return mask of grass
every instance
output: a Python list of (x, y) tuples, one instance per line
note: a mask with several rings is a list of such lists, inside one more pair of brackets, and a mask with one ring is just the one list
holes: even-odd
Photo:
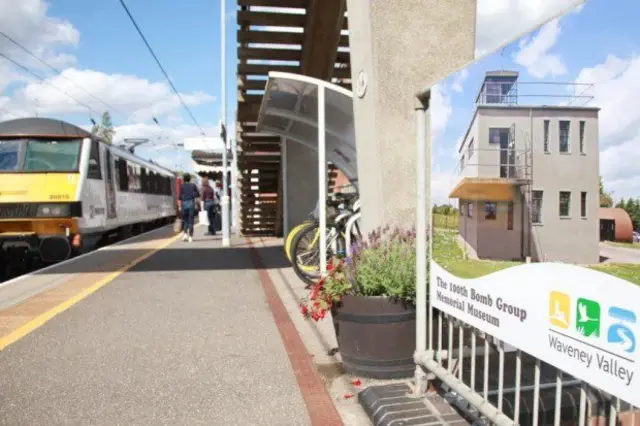
[(522, 262), (499, 261), (466, 259), (462, 250), (456, 241), (457, 232), (444, 229), (434, 229), (433, 234), (433, 258), (438, 264), (451, 273), (461, 278), (474, 278), (486, 275), (499, 270), (518, 265)]
[[(482, 276), (504, 269), (521, 264), (523, 262), (465, 259), (464, 254), (456, 240), (457, 232), (445, 229), (434, 229), (433, 234), (433, 259), (442, 267), (454, 275), (463, 278), (474, 278)], [(595, 266), (590, 266), (591, 269), (606, 273), (628, 281), (632, 283), (640, 285), (640, 265), (634, 264), (602, 264)]]
[(433, 213), (434, 228), (447, 229), (457, 230), (459, 226), (459, 214), (457, 213), (448, 215), (436, 213)]
[(589, 267), (592, 269), (609, 274), (636, 284), (640, 285), (640, 265), (634, 264), (605, 264)]
[(626, 248), (635, 249), (640, 249), (640, 243), (635, 243), (615, 242), (611, 242), (609, 241), (605, 244), (609, 245)]

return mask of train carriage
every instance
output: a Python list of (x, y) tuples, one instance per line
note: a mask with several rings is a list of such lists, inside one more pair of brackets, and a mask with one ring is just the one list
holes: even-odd
[(93, 249), (100, 241), (115, 233), (127, 236), (150, 225), (158, 225), (171, 222), (176, 216), (176, 180), (173, 172), (156, 164), (144, 160), (125, 150), (113, 146), (83, 129), (62, 121), (44, 118), (26, 118), (0, 122), (0, 262), (6, 263), (16, 259), (40, 258), (43, 262), (56, 262), (64, 260), (77, 253)]

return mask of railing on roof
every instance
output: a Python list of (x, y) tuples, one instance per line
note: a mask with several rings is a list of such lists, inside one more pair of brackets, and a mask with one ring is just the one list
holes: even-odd
[(507, 82), (485, 81), (482, 86), (476, 100), (476, 105), (493, 105), (510, 106), (523, 105), (530, 106), (534, 105), (547, 106), (587, 106), (595, 97), (590, 93), (594, 87), (592, 83), (556, 82), (527, 82), (511, 81)]

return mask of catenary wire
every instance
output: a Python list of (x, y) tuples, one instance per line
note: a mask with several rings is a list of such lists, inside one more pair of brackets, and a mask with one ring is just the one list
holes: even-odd
[(191, 111), (185, 103), (159, 60), (133, 17), (125, 3), (124, 0), (119, 0), (121, 4), (143, 41), (151, 54), (164, 75), (174, 92), (177, 96), (181, 103), (203, 135), (206, 135), (202, 128), (198, 122), (195, 118)]
[(0, 34), (12, 43), (47, 67), (55, 72), (63, 78), (75, 86), (82, 90), (90, 96), (105, 106), (109, 109), (117, 113), (123, 117), (127, 119), (127, 114), (124, 114), (94, 95), (86, 89), (73, 81), (62, 74), (62, 72), (45, 61), (36, 55), (24, 46), (2, 31), (0, 31)]
[(86, 108), (97, 116), (101, 115), (100, 114), (84, 103), (78, 100), (74, 97), (62, 89), (53, 84), (42, 77), (25, 66), (19, 63), (0, 51), (0, 56), (4, 58), (13, 64), (17, 67), (39, 79), (44, 83), (48, 85), (61, 92), (74, 101), (78, 104)]

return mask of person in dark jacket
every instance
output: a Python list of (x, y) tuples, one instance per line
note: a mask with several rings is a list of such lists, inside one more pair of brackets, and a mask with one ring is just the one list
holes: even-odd
[(187, 172), (183, 178), (183, 182), (180, 188), (179, 206), (182, 216), (184, 233), (182, 240), (192, 242), (194, 226), (194, 221), (196, 209), (196, 203), (198, 202), (199, 194), (197, 186), (191, 182), (191, 177)]
[(201, 194), (201, 198), (204, 204), (204, 208), (207, 213), (208, 221), (209, 221), (208, 232), (209, 235), (216, 235), (215, 222), (215, 210), (216, 198), (217, 196), (214, 190), (210, 185), (207, 177), (203, 177), (202, 182)]

